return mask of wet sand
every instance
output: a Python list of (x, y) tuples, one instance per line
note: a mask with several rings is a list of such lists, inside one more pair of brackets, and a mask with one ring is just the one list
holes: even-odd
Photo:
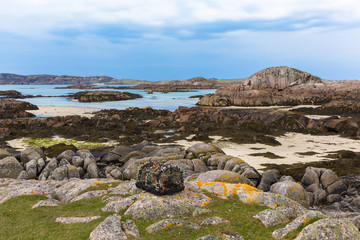
[(93, 116), (92, 112), (98, 111), (102, 109), (100, 108), (79, 107), (55, 106), (38, 106), (39, 110), (28, 110), (28, 112), (30, 112), (36, 115), (41, 117), (42, 116), (47, 117), (52, 116), (62, 116), (77, 115), (90, 117)]

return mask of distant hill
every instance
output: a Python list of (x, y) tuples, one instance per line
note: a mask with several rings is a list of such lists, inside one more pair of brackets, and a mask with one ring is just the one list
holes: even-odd
[(147, 83), (148, 81), (139, 80), (133, 79), (116, 79), (111, 77), (105, 76), (91, 76), (87, 77), (75, 76), (63, 75), (59, 76), (55, 75), (20, 75), (8, 73), (0, 73), (0, 84), (4, 85), (7, 84), (35, 84), (33, 85), (40, 84), (67, 84), (71, 85), (76, 84), (80, 84), (84, 85), (89, 84), (138, 84)]

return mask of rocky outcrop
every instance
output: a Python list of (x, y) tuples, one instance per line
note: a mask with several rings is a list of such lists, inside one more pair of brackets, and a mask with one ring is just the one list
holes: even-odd
[(249, 86), (253, 88), (266, 88), (282, 90), (290, 86), (311, 83), (320, 83), (322, 82), (320, 78), (312, 75), (309, 73), (285, 66), (279, 67), (271, 67), (260, 71), (252, 75), (245, 81), (244, 85)]
[(244, 84), (234, 84), (219, 88), (215, 94), (206, 95), (198, 101), (198, 105), (211, 106), (228, 106), (232, 105), (239, 106), (263, 106), (284, 105), (319, 104), (323, 104), (338, 99), (360, 99), (360, 81), (345, 81), (326, 83), (321, 81), (321, 79), (308, 73), (286, 67), (274, 67), (259, 71), (248, 78)]
[(128, 100), (132, 99), (141, 98), (142, 96), (138, 94), (135, 94), (127, 92), (111, 91), (84, 91), (73, 94), (75, 95), (72, 96), (80, 102), (94, 102), (113, 101)]
[(26, 110), (37, 110), (38, 108), (37, 106), (27, 102), (11, 99), (4, 98), (0, 98), (0, 119), (13, 118), (34, 117), (36, 115), (26, 112)]

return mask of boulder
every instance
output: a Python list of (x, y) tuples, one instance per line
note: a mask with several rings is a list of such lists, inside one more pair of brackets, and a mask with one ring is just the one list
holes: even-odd
[(61, 166), (57, 168), (52, 172), (50, 177), (48, 178), (51, 179), (59, 181), (66, 180), (68, 179), (68, 168), (65, 166)]
[(257, 188), (266, 192), (271, 190), (270, 189), (271, 185), (275, 183), (279, 180), (279, 173), (277, 170), (273, 169), (271, 170), (267, 170), (262, 174), (261, 178), (260, 183), (257, 187)]
[(44, 180), (48, 179), (48, 178), (57, 167), (58, 165), (57, 161), (54, 157), (53, 159), (51, 159), (42, 171), (38, 178), (40, 180)]
[(57, 160), (59, 161), (63, 159), (65, 159), (70, 162), (71, 162), (72, 158), (76, 155), (74, 151), (72, 150), (67, 150), (61, 153), (61, 154), (57, 156)]
[(200, 225), (188, 222), (188, 221), (176, 219), (165, 219), (153, 224), (146, 228), (146, 230), (149, 234), (150, 233), (156, 232), (160, 230), (166, 229), (173, 226), (185, 226), (190, 227), (196, 229), (200, 229)]
[(206, 164), (205, 164), (203, 160), (197, 159), (192, 159), (192, 161), (194, 168), (194, 172), (196, 173), (200, 173), (209, 171), (209, 169)]
[(358, 229), (351, 222), (347, 220), (343, 220), (327, 218), (319, 220), (314, 223), (309, 225), (302, 230), (295, 240), (304, 240), (308, 239), (321, 240), (330, 240), (334, 239), (345, 240), (351, 240), (360, 239), (360, 233)]
[(89, 239), (92, 240), (114, 240), (127, 239), (126, 234), (122, 231), (120, 220), (121, 220), (121, 216), (117, 215), (113, 215), (108, 217), (90, 233)]
[(204, 143), (197, 143), (188, 148), (186, 151), (189, 152), (193, 153), (195, 157), (197, 157), (201, 154), (214, 153), (224, 153), (221, 149), (213, 145), (208, 144)]
[(0, 159), (2, 159), (6, 157), (13, 156), (5, 149), (0, 148)]
[(329, 169), (325, 169), (323, 173), (321, 174), (320, 181), (324, 188), (326, 188), (330, 185), (334, 183), (339, 180), (339, 177), (333, 171)]
[(254, 218), (255, 218), (261, 221), (262, 224), (266, 227), (270, 227), (279, 225), (288, 222), (288, 218), (281, 213), (276, 211), (276, 210), (267, 209), (255, 215)]
[(271, 192), (279, 194), (289, 198), (299, 203), (304, 206), (304, 207), (309, 208), (310, 204), (310, 200), (308, 195), (305, 189), (298, 183), (296, 182), (284, 181), (282, 182), (278, 182), (272, 185), (270, 189)]
[(320, 184), (319, 178), (320, 176), (316, 170), (315, 172), (315, 168), (311, 167), (307, 167), (305, 171), (305, 173), (302, 178), (301, 181), (305, 186), (308, 186), (315, 183), (318, 184)]
[(210, 171), (202, 173), (201, 172), (195, 180), (196, 181), (215, 182), (237, 183), (241, 183), (246, 184), (253, 186), (254, 185), (250, 180), (245, 177), (244, 177), (237, 173), (229, 171), (223, 170), (213, 170), (215, 171)]
[(14, 157), (7, 157), (0, 160), (0, 178), (17, 178), (23, 170), (23, 168), (16, 158)]
[(37, 160), (31, 160), (25, 164), (25, 171), (26, 169), (28, 179), (35, 179), (37, 176)]
[(32, 160), (37, 160), (43, 157), (33, 148), (28, 148), (24, 150), (23, 150), (20, 155), (21, 160), (24, 164)]

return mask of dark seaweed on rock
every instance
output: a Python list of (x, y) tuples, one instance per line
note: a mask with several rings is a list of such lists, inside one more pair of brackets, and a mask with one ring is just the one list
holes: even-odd
[(136, 184), (137, 187), (142, 189), (148, 192), (158, 195), (163, 195), (175, 193), (184, 190), (184, 180), (183, 173), (178, 166), (174, 166), (169, 164), (156, 163), (150, 162), (149, 163), (143, 164), (140, 169), (138, 174), (138, 178)]

